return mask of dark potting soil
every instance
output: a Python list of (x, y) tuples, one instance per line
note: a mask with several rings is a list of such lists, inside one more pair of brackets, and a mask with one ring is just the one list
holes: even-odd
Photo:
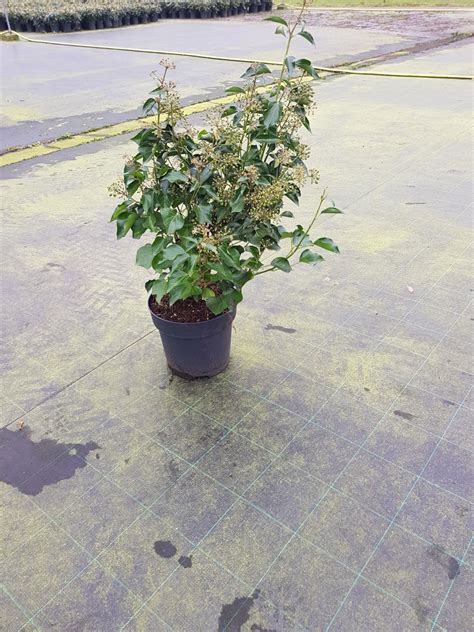
[(183, 323), (190, 323), (207, 321), (216, 317), (208, 308), (204, 300), (196, 300), (191, 297), (183, 300), (179, 300), (170, 306), (168, 296), (164, 296), (160, 303), (157, 302), (153, 295), (150, 301), (150, 308), (154, 314), (166, 320)]

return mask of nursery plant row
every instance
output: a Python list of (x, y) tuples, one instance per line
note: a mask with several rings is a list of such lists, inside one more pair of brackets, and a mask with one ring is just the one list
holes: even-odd
[[(201, 18), (228, 17), (233, 15), (272, 10), (272, 0), (86, 0), (82, 1), (68, 0), (9, 0), (9, 19), (11, 28), (16, 31), (31, 32), (68, 32), (80, 30), (92, 30), (142, 24), (168, 18), (194, 19)], [(0, 16), (0, 29), (4, 31), (7, 27), (5, 16)]]

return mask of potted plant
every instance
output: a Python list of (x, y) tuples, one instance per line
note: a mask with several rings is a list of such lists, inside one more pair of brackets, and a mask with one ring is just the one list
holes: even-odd
[[(136, 263), (154, 273), (145, 286), (149, 294), (148, 304), (154, 324), (159, 329), (168, 363), (173, 373), (188, 378), (216, 375), (228, 365), (232, 323), (246, 284), (257, 276), (277, 271), (290, 272), (295, 264), (317, 264), (323, 260), (322, 251), (339, 252), (332, 239), (312, 236), (312, 229), (319, 215), (341, 213), (334, 205), (326, 205), (323, 193), (307, 226), (300, 225), (283, 202), (285, 198), (297, 205), (304, 182), (318, 180), (318, 172), (304, 167), (310, 151), (299, 135), (299, 131), (310, 128), (308, 115), (313, 105), (312, 79), (318, 77), (312, 63), (289, 55), (290, 43), (298, 35), (313, 43), (300, 18), (290, 25), (280, 17), (273, 16), (265, 19), (277, 23), (277, 32), (287, 38), (284, 62), (276, 78), (264, 63), (252, 64), (242, 76), (244, 83), (226, 89), (234, 101), (213, 115), (207, 128), (196, 130), (184, 118), (175, 85), (168, 80), (168, 73), (175, 66), (166, 59), (161, 62), (162, 72), (156, 76), (157, 85), (143, 105), (145, 115), (150, 115), (149, 124), (132, 139), (138, 146), (137, 153), (126, 162), (122, 179), (111, 187), (110, 192), (122, 198), (112, 216), (119, 240), (130, 233), (137, 239), (150, 232), (152, 240), (138, 249)], [(292, 228), (282, 223), (293, 222)]]

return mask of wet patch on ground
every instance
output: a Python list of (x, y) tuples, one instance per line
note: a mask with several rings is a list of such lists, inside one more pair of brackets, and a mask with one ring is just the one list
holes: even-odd
[(265, 326), (265, 330), (269, 331), (279, 331), (285, 333), (291, 334), (296, 332), (297, 330), (293, 328), (290, 328), (278, 325), (274, 325), (270, 323), (269, 323)]
[(154, 542), (154, 550), (156, 554), (163, 558), (169, 559), (175, 555), (178, 549), (169, 541), (160, 541), (162, 540)]
[(414, 611), (418, 621), (421, 625), (425, 624), (427, 620), (430, 610), (423, 602), (420, 598), (416, 598), (411, 605)]
[(394, 410), (394, 414), (397, 416), (409, 421), (414, 419), (415, 417), (416, 419), (416, 415), (413, 414), (405, 411), (399, 410)]
[(178, 559), (178, 563), (184, 568), (191, 568), (192, 566), (192, 556), (182, 556)]
[(458, 561), (453, 557), (446, 553), (440, 546), (436, 545), (432, 545), (428, 550), (428, 555), (437, 562), (447, 571), (448, 577), (451, 580), (458, 576), (460, 573), (460, 565)]
[[(54, 439), (45, 438), (36, 443), (31, 438), (31, 430), (25, 425), (21, 430), (14, 431), (7, 428), (0, 429), (0, 481), (18, 489), (22, 493), (33, 496), (40, 494), (45, 487), (73, 477), (79, 469), (86, 467), (87, 463), (85, 459), (91, 451), (100, 449), (99, 445), (92, 441), (82, 444), (62, 443)], [(54, 462), (57, 467), (46, 467)]]
[(250, 597), (238, 597), (230, 604), (223, 605), (219, 618), (218, 625), (218, 632), (224, 632), (224, 630), (241, 630), (243, 625), (248, 621), (250, 614), (250, 610), (255, 600), (259, 597), (260, 592), (257, 588)]

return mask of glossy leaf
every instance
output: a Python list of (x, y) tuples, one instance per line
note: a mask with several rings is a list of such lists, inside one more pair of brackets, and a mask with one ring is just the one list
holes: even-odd
[(299, 261), (303, 263), (313, 264), (324, 260), (322, 256), (308, 249), (304, 249), (299, 258)]
[(233, 87), (226, 88), (225, 91), (226, 93), (231, 94), (241, 94), (245, 93), (245, 90), (242, 88), (238, 86), (231, 86)]
[(138, 249), (136, 256), (136, 264), (147, 269), (151, 267), (153, 259), (156, 253), (154, 251), (152, 244), (147, 244)]
[(117, 219), (116, 223), (117, 227), (117, 238), (120, 239), (126, 236), (126, 235), (136, 220), (138, 216), (136, 213), (130, 213), (127, 217), (123, 219), (121, 218)]
[(218, 315), (224, 312), (228, 307), (228, 300), (225, 296), (221, 295), (219, 296), (211, 297), (206, 300), (206, 305), (214, 315)]
[(287, 28), (288, 26), (288, 25), (287, 21), (279, 16), (270, 16), (266, 18), (264, 18), (264, 21), (269, 21), (286, 26)]
[(206, 224), (211, 221), (212, 209), (212, 205), (204, 205), (202, 204), (197, 207), (196, 211), (196, 215), (197, 219), (200, 224)]
[(332, 206), (332, 207), (325, 208), (325, 209), (321, 211), (321, 214), (344, 214), (342, 213), (344, 212), (336, 207)]
[(267, 74), (271, 74), (271, 70), (265, 64), (261, 63), (257, 63), (249, 67), (246, 71), (240, 78), (246, 79)]
[(314, 39), (312, 35), (312, 34), (307, 31), (303, 30), (299, 32), (298, 35), (302, 37), (312, 44), (314, 47), (315, 43)]
[(295, 61), (295, 65), (296, 67), (301, 69), (306, 74), (314, 78), (318, 78), (319, 76), (317, 72), (314, 68), (310, 60), (306, 59), (299, 59)]
[(314, 241), (314, 245), (324, 249), (335, 253), (339, 253), (339, 249), (337, 245), (333, 242), (333, 240), (329, 238), (324, 237), (322, 238), (317, 239), (319, 240)]
[(167, 292), (167, 284), (166, 280), (157, 280), (152, 283), (150, 290), (151, 294), (155, 296), (156, 301), (159, 303)]
[(166, 180), (171, 183), (180, 182), (187, 182), (188, 179), (186, 175), (180, 172), (176, 171), (170, 171), (165, 177)]
[(208, 287), (204, 287), (202, 291), (202, 295), (203, 299), (206, 299), (211, 298), (215, 296), (215, 291)]
[(271, 261), (271, 265), (283, 271), (284, 272), (289, 273), (291, 270), (291, 266), (287, 258), (281, 257), (277, 257)]
[(265, 113), (263, 118), (264, 124), (267, 128), (274, 126), (279, 122), (282, 111), (282, 105), (279, 101), (275, 101), (271, 106)]

